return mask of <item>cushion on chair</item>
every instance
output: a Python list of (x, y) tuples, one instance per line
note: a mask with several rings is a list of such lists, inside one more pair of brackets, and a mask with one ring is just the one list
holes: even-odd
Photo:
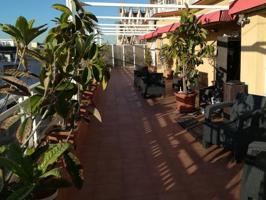
[(253, 110), (254, 110), (254, 100), (252, 95), (248, 95), (244, 93), (239, 93), (236, 98), (231, 110), (230, 116), (230, 120), (233, 121), (237, 119), (241, 116)]

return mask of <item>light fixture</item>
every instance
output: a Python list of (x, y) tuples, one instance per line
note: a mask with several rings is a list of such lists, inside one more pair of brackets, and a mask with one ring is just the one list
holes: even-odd
[(250, 23), (250, 19), (248, 19), (248, 17), (244, 14), (239, 14), (238, 17), (237, 24), (241, 26), (242, 27), (249, 23)]

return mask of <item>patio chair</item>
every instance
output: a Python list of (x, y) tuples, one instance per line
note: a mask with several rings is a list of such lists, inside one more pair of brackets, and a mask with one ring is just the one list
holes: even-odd
[(149, 73), (148, 76), (144, 77), (143, 76), (140, 80), (140, 89), (143, 96), (144, 97), (153, 97), (164, 96), (165, 94), (165, 84), (164, 80), (163, 73)]
[(245, 164), (243, 168), (243, 174), (242, 172), (241, 182), (240, 199), (243, 200), (248, 200), (252, 199), (261, 200), (265, 200), (266, 198), (266, 183), (265, 185), (266, 177), (266, 142), (259, 142), (255, 141), (257, 142), (252, 142), (249, 146), (248, 151), (248, 155), (245, 161)]
[(147, 77), (149, 73), (148, 71), (148, 67), (141, 67), (140, 69), (136, 70), (134, 70), (134, 86), (138, 88), (139, 90), (140, 88), (140, 83), (141, 79)]
[(205, 107), (213, 103), (213, 101), (218, 102), (222, 102), (223, 98), (223, 87), (224, 83), (223, 79), (225, 72), (221, 70), (223, 68), (219, 67), (221, 68), (217, 68), (216, 77), (216, 81), (214, 81), (214, 85), (209, 87), (201, 88), (199, 91), (199, 97), (200, 105), (201, 107)]
[[(256, 139), (259, 128), (259, 120), (260, 115), (258, 111), (263, 106), (265, 97), (258, 96), (254, 95), (248, 95), (244, 93), (239, 93), (236, 98), (234, 102), (230, 102), (220, 103), (208, 106), (205, 110), (205, 120), (203, 126), (203, 138), (202, 143), (206, 148), (213, 144), (220, 145), (227, 149), (232, 151), (236, 160), (236, 161), (240, 161), (243, 157), (247, 149), (249, 143)], [(218, 114), (214, 112), (220, 109), (220, 110), (223, 115), (222, 110), (230, 106), (230, 116), (228, 119), (224, 116), (215, 121), (213, 119), (213, 114)]]

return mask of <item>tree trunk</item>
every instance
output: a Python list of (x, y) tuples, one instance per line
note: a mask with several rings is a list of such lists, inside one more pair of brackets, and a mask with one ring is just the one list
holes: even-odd
[(182, 79), (183, 85), (183, 92), (186, 93), (187, 93), (187, 88), (186, 79), (185, 75), (186, 77), (185, 72), (185, 70), (183, 66), (183, 75)]

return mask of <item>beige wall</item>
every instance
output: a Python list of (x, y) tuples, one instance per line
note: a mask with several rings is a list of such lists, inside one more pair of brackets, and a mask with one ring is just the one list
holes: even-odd
[(266, 81), (265, 83), (266, 77), (266, 36), (265, 32), (266, 28), (266, 13), (258, 13), (255, 15), (249, 16), (250, 23), (245, 25), (242, 29), (241, 36), (241, 81), (245, 82), (248, 86), (249, 93), (253, 94), (262, 95), (266, 95)]

